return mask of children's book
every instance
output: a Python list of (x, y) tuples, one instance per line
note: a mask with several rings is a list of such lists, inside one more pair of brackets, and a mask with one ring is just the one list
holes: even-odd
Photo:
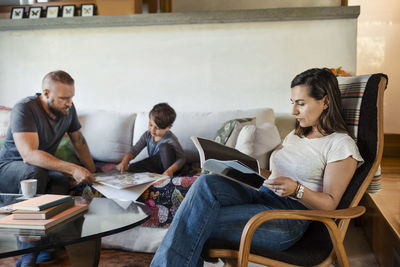
[(264, 177), (260, 175), (260, 171), (259, 162), (255, 159), (235, 149), (205, 138), (195, 137), (191, 137), (192, 140), (199, 152), (202, 169), (219, 175), (257, 190), (261, 188), (265, 179)]
[(156, 181), (163, 178), (168, 178), (168, 176), (160, 174), (152, 173), (149, 172), (135, 173), (126, 172), (122, 174), (119, 171), (115, 170), (114, 171), (103, 173), (95, 173), (96, 182), (117, 189), (124, 189), (144, 184)]
[(14, 210), (15, 209), (24, 210), (41, 211), (60, 204), (71, 200), (72, 198), (71, 196), (67, 195), (60, 195), (46, 194), (36, 197), (34, 197), (30, 199), (23, 201), (17, 203), (13, 205)]

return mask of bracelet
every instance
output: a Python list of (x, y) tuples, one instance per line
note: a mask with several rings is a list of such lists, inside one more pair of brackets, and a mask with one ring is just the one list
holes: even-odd
[(300, 188), (300, 183), (297, 181), (296, 180), (297, 186), (293, 194), (290, 195), (292, 196), (296, 196), (297, 195)]

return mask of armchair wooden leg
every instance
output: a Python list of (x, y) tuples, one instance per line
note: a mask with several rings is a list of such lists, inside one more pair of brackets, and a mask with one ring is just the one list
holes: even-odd
[(329, 219), (330, 220), (324, 220), (325, 225), (326, 225), (328, 230), (331, 237), (334, 248), (334, 250), (336, 254), (338, 265), (342, 267), (349, 267), (349, 264), (347, 255), (345, 251), (343, 243), (343, 239), (341, 235), (341, 233), (338, 228), (334, 221)]

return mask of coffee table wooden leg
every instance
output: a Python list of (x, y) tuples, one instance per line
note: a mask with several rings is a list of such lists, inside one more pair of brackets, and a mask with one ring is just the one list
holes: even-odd
[(73, 267), (79, 267), (98, 266), (100, 257), (101, 243), (101, 238), (91, 240), (70, 245), (66, 246), (66, 249), (71, 263)]

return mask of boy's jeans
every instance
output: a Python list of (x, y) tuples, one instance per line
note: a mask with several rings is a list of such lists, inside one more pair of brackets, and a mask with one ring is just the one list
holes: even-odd
[[(172, 267), (179, 266), (203, 266), (200, 256), (205, 241), (209, 238), (240, 242), (243, 227), (251, 217), (262, 211), (273, 209), (306, 209), (301, 203), (286, 197), (280, 197), (264, 187), (259, 191), (247, 188), (237, 183), (216, 175), (201, 175), (192, 186), (178, 210), (172, 223), (153, 259), (151, 266), (168, 266)], [(273, 250), (283, 250), (289, 247), (299, 240), (307, 228), (310, 222), (299, 220), (273, 220), (262, 225), (255, 233), (253, 237), (252, 245)]]

